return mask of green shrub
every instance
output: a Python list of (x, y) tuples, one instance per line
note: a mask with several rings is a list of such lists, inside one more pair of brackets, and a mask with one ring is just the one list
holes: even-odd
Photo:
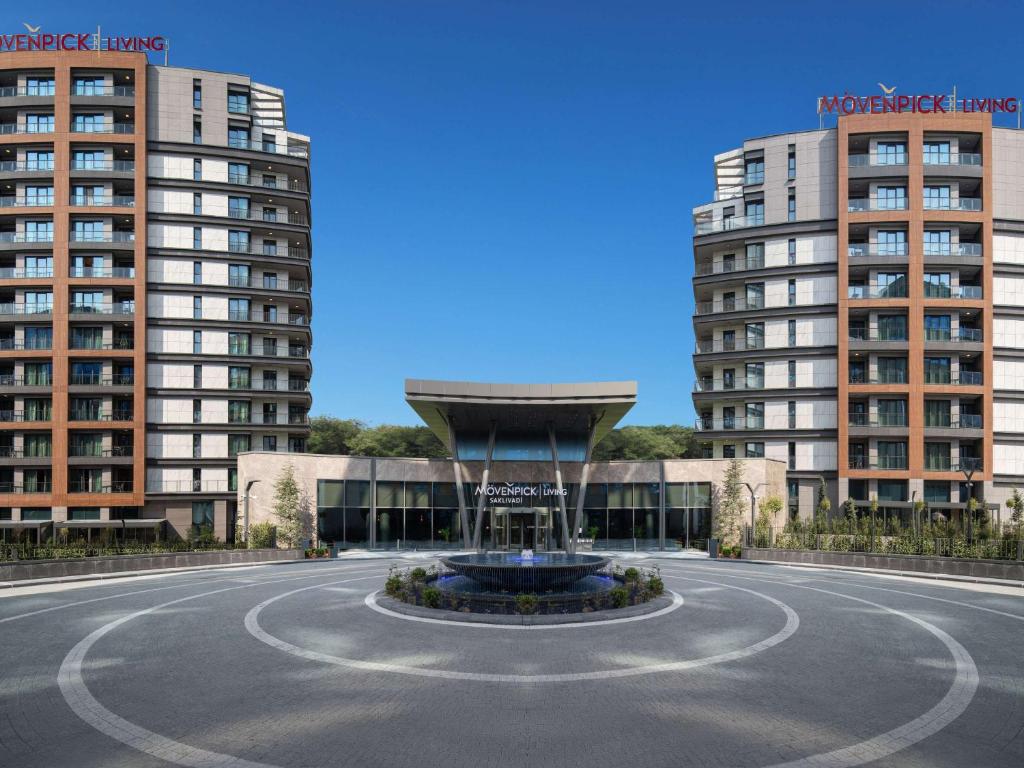
[(647, 589), (652, 596), (658, 596), (664, 593), (664, 584), (662, 578), (656, 574), (652, 574), (647, 581)]
[(426, 581), (427, 573), (425, 569), (421, 567), (417, 567), (411, 570), (410, 577), (413, 581)]
[(401, 591), (403, 586), (403, 582), (402, 575), (392, 567), (389, 571), (388, 576), (385, 582), (385, 593), (391, 597), (397, 597)]
[(609, 598), (613, 607), (620, 608), (627, 606), (629, 601), (629, 592), (625, 587), (617, 586), (610, 590), (609, 594)]
[(430, 608), (439, 608), (441, 601), (441, 591), (435, 587), (426, 587), (422, 593), (422, 601), (424, 606)]
[(630, 567), (625, 570), (623, 575), (626, 583), (634, 583), (638, 581), (640, 575), (638, 569), (634, 567)]
[(523, 615), (528, 615), (536, 612), (538, 605), (538, 600), (536, 596), (532, 594), (520, 594), (515, 597), (516, 612)]
[(269, 520), (268, 522), (256, 523), (249, 526), (249, 532), (248, 547), (251, 549), (260, 549), (273, 548), (276, 544), (276, 527)]

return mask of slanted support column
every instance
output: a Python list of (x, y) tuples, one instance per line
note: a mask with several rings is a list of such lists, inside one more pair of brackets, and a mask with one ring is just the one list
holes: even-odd
[(569, 544), (569, 533), (566, 502), (563, 490), (563, 484), (559, 461), (555, 431), (554, 426), (552, 422), (548, 422), (547, 427), (550, 444), (560, 511), (560, 521), (562, 533), (562, 540), (563, 548), (568, 552)]
[(492, 460), (496, 434), (496, 422), (492, 421), (490, 425), (488, 445), (481, 481), (480, 491), (477, 504), (475, 525), (473, 535), (473, 544), (476, 549), (482, 549), (482, 530), (483, 512), (487, 502), (487, 495), (486, 490), (489, 480), (489, 471)]
[(464, 495), (463, 479), (454, 426), (450, 415), (446, 420), (448, 428), (449, 440), (451, 446), (459, 512), (464, 548), (470, 550), (471, 544), (468, 511)]
[(594, 418), (590, 424), (584, 461), (581, 473), (575, 516), (570, 538), (568, 552), (573, 554), (576, 552), (580, 529), (583, 521), (583, 514), (586, 492), (589, 479), (590, 467), (595, 434), (598, 420)]

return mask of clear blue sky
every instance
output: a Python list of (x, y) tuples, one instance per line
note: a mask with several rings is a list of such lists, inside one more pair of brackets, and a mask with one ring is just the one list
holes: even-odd
[(404, 377), (527, 382), (637, 379), (640, 395), (630, 423), (692, 422), (691, 208), (712, 197), (712, 154), (738, 146), (745, 137), (816, 127), (815, 99), (825, 93), (876, 93), (878, 80), (907, 92), (947, 92), (955, 83), (965, 96), (1024, 94), (1016, 39), (1023, 17), (1020, 4), (1007, 2), (776, 2), (709, 4), (631, 0), (374, 0), (127, 3), (92, 1), (7, 5), (2, 32), (22, 31), (22, 20), (55, 32), (95, 29), (122, 34), (164, 34), (172, 40), (171, 64), (245, 73), (286, 90), (289, 127), (313, 137), (314, 231), (314, 411), (380, 423), (416, 423), (402, 396)]

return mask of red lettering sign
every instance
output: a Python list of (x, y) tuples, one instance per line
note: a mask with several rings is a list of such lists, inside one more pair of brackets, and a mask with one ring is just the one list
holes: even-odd
[(913, 113), (928, 114), (943, 114), (957, 111), (994, 114), (999, 113), (1016, 113), (1020, 107), (1018, 97), (957, 99), (955, 105), (952, 96), (936, 94), (880, 96), (857, 96), (846, 93), (842, 96), (834, 95), (820, 97), (818, 101), (818, 113), (834, 113), (840, 116), (859, 114)]

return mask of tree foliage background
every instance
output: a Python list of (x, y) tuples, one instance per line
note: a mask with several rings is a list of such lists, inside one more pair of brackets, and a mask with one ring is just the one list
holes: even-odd
[[(316, 416), (311, 421), (312, 431), (308, 446), (311, 453), (386, 457), (443, 458), (448, 457), (448, 450), (426, 426), (381, 425), (372, 427), (361, 421), (353, 419), (342, 419), (330, 416)], [(699, 458), (699, 448), (692, 428), (679, 425), (657, 425), (653, 426), (629, 426), (613, 430), (595, 448), (593, 458), (598, 461), (619, 460), (652, 460), (674, 458)]]

